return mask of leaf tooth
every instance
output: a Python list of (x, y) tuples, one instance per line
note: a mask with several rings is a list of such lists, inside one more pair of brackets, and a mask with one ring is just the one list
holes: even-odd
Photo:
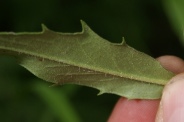
[(88, 33), (89, 29), (91, 31), (90, 27), (82, 20), (80, 20), (82, 27), (82, 33)]
[(119, 44), (123, 45), (126, 45), (126, 42), (124, 37), (122, 37), (122, 42)]
[(98, 96), (104, 94), (105, 92), (104, 91), (101, 91), (97, 94)]
[(41, 23), (42, 31), (43, 32), (49, 31), (49, 30), (46, 25), (42, 24)]
[(122, 37), (122, 39), (121, 43), (112, 43), (113, 45), (122, 46), (126, 46), (127, 45), (124, 37)]

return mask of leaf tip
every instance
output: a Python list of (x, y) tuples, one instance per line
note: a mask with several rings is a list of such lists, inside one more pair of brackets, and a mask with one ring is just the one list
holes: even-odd
[(50, 30), (45, 26), (47, 25), (41, 24), (42, 29), (42, 33), (43, 32)]

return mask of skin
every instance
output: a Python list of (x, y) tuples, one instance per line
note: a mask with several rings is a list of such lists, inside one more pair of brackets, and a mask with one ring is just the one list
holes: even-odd
[(128, 100), (125, 98), (121, 97), (115, 106), (108, 120), (108, 122), (183, 122), (184, 120), (184, 94), (181, 94), (184, 88), (184, 72), (184, 62), (183, 60), (177, 57), (173, 56), (164, 56), (157, 58), (157, 59), (164, 68), (171, 71), (177, 75), (171, 79), (165, 87), (163, 91), (163, 94), (161, 100)]

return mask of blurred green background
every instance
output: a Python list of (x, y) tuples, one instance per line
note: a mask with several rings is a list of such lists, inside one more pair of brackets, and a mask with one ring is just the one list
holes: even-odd
[[(154, 57), (156, 57), (169, 54), (178, 56), (182, 58), (184, 57), (184, 52), (182, 44), (182, 30), (180, 31), (174, 23), (177, 23), (180, 18), (179, 14), (176, 18), (174, 11), (170, 7), (173, 5), (172, 0), (167, 0), (171, 2), (156, 0), (151, 1), (145, 0), (0, 0), (0, 31), (10, 31), (19, 32), (26, 31), (30, 32), (35, 31), (41, 31), (41, 23), (44, 23), (49, 28), (55, 31), (64, 32), (72, 32), (81, 31), (80, 19), (84, 20), (97, 34), (110, 41), (115, 42), (121, 42), (123, 36), (128, 44), (133, 47)], [(97, 96), (98, 91), (94, 89), (90, 88), (73, 85), (55, 86), (51, 86), (52, 84), (43, 81), (37, 78), (16, 63), (16, 60), (7, 56), (0, 56), (0, 121), (5, 122), (87, 122), (106, 122), (119, 96), (108, 94)], [(176, 0), (180, 4), (176, 4), (175, 9), (177, 5), (181, 5), (182, 0)], [(179, 19), (174, 20), (179, 16)]]

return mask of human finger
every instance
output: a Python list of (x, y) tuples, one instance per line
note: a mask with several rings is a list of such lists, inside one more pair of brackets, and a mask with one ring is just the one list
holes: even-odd
[(109, 122), (154, 122), (155, 118), (159, 103), (159, 100), (129, 100), (125, 98), (120, 98), (115, 107), (108, 121)]
[(169, 55), (165, 55), (167, 56), (162, 56), (157, 58), (157, 59), (164, 68), (170, 71), (171, 71), (176, 74), (183, 72), (184, 72), (184, 63), (183, 59), (180, 58), (175, 56)]
[[(119, 122), (124, 121), (141, 122), (154, 122), (159, 103), (159, 100), (139, 100), (139, 102), (135, 102), (138, 100), (128, 100), (124, 98), (120, 98), (120, 99), (117, 103), (108, 121), (109, 122)], [(184, 64), (183, 60), (177, 57), (173, 56), (162, 56), (158, 58), (157, 59), (164, 68), (173, 72), (173, 73), (177, 73), (182, 72), (184, 71)]]
[(184, 120), (184, 115), (183, 117), (184, 109), (184, 96), (183, 92), (184, 86), (184, 73), (182, 73), (172, 78), (168, 84), (166, 86), (163, 91), (163, 95), (161, 100), (160, 105), (156, 119), (156, 122), (183, 122)]

